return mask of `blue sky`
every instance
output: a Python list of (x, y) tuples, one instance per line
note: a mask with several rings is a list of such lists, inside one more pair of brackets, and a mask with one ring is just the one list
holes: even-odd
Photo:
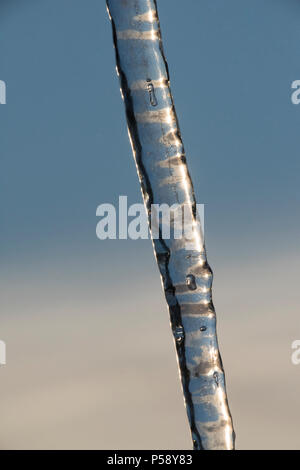
[[(297, 247), (299, 230), (298, 205), (299, 162), (297, 148), (300, 113), (298, 107), (291, 104), (291, 82), (300, 77), (298, 54), (298, 3), (290, 1), (219, 2), (190, 2), (189, 8), (178, 2), (158, 2), (165, 47), (171, 72), (171, 83), (198, 201), (206, 204), (207, 243), (218, 245), (220, 236), (233, 248), (249, 252), (255, 247), (261, 254), (282, 248), (282, 238), (288, 239), (289, 250)], [(88, 5), (81, 1), (19, 1), (1, 2), (1, 79), (6, 80), (8, 105), (1, 108), (2, 150), (1, 185), (5, 202), (2, 212), (4, 227), (2, 234), (6, 254), (18, 244), (19, 249), (35, 251), (41, 243), (47, 251), (54, 249), (64, 241), (81, 243), (100, 251), (102, 246), (94, 239), (95, 209), (102, 202), (116, 202), (119, 194), (126, 194), (132, 202), (139, 202), (141, 198), (128, 141), (123, 109), (115, 69), (110, 27), (103, 2), (89, 0)]]

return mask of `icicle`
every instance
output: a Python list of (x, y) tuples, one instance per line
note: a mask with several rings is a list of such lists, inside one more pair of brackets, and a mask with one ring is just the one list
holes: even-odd
[(154, 0), (106, 0), (112, 24), (118, 74), (120, 79), (121, 93), (125, 103), (129, 134), (151, 228), (151, 204), (179, 204), (189, 215), (191, 237), (164, 239), (160, 226), (158, 239), (153, 239), (153, 244), (169, 309), (172, 330), (174, 335), (185, 401), (195, 449), (234, 449), (234, 432), (226, 395), (224, 373), (218, 347), (216, 332), (216, 316), (211, 296), (212, 272), (207, 262), (202, 233), (196, 211), (196, 203), (191, 179), (187, 168), (184, 149), (169, 83), (168, 67), (163, 50), (156, 3)]

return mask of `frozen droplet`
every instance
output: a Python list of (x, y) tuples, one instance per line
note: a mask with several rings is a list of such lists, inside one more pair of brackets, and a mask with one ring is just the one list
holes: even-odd
[(195, 277), (194, 275), (190, 274), (189, 273), (186, 277), (186, 283), (189, 289), (192, 290), (196, 290), (197, 288)]
[(214, 372), (213, 377), (217, 385), (218, 387), (219, 385), (219, 376), (218, 372)]
[(151, 79), (147, 79), (147, 88), (150, 98), (150, 104), (153, 106), (157, 106), (157, 101), (153, 84), (152, 85)]
[(178, 344), (182, 343), (182, 342), (184, 338), (184, 330), (182, 325), (175, 327), (174, 334), (175, 340)]

